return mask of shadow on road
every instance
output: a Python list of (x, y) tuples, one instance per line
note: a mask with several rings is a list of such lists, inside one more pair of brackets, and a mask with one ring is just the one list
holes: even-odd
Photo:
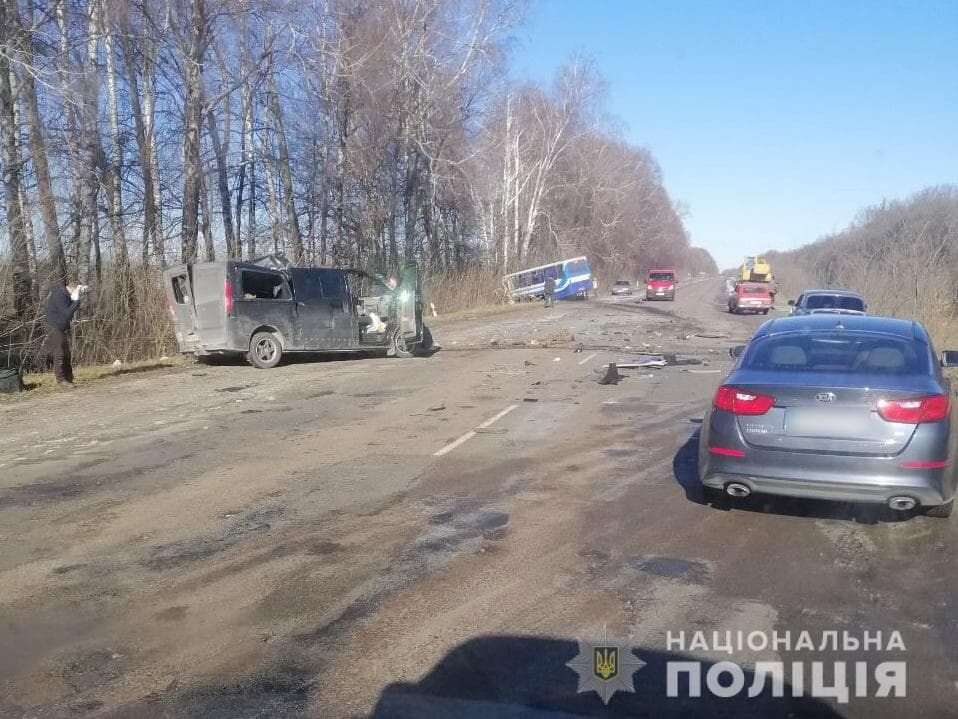
[(907, 520), (916, 516), (916, 512), (906, 513), (896, 513), (883, 505), (814, 500), (765, 495), (752, 495), (744, 499), (734, 499), (716, 491), (706, 490), (698, 480), (698, 464), (699, 430), (697, 429), (673, 457), (673, 474), (676, 481), (684, 489), (687, 500), (723, 511), (736, 510), (820, 519), (834, 519), (852, 521), (861, 524), (893, 523)]
[[(633, 675), (635, 693), (617, 692), (606, 707), (594, 692), (577, 693), (578, 681), (576, 673), (565, 665), (578, 654), (578, 643), (570, 639), (507, 636), (479, 636), (449, 651), (418, 683), (393, 683), (384, 689), (372, 714), (372, 719), (494, 719), (500, 717), (516, 719), (559, 719), (577, 717), (766, 717), (770, 716), (839, 717), (838, 713), (825, 703), (809, 697), (791, 697), (791, 688), (786, 685), (783, 698), (772, 697), (770, 687), (756, 697), (747, 697), (754, 676), (745, 669), (745, 689), (729, 699), (711, 696), (706, 687), (705, 676), (711, 664), (701, 661), (701, 697), (690, 698), (686, 674), (680, 675), (678, 697), (667, 697), (667, 666), (670, 661), (696, 661), (680, 654), (635, 646), (634, 654), (646, 664)], [(731, 682), (730, 675), (722, 674), (724, 684)]]

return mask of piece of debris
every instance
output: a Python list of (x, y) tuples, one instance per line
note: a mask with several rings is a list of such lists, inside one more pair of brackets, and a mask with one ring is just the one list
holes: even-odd
[(522, 402), (539, 402), (538, 398), (530, 397), (524, 397)]
[(113, 369), (114, 368), (118, 368), (122, 367), (122, 361), (118, 359), (116, 359), (112, 364)]
[(561, 360), (561, 358), (559, 357), (555, 357), (553, 361), (556, 362), (560, 362)]
[(524, 366), (528, 367), (531, 366), (535, 366), (535, 363), (528, 360), (525, 360), (524, 362)]
[(445, 403), (440, 403), (430, 407), (429, 406), (428, 411), (432, 412), (436, 412), (441, 411), (446, 409)]
[(579, 343), (576, 347), (574, 351), (576, 353), (580, 353), (583, 351), (584, 347), (583, 343)]
[(438, 314), (435, 307), (434, 303), (430, 303), (430, 307), (432, 314), (433, 317), (438, 317)]
[(730, 335), (726, 333), (707, 334), (703, 333), (697, 333), (693, 335), (695, 337), (709, 339), (727, 339)]
[(661, 356), (653, 356), (641, 361), (633, 362), (619, 362), (611, 363), (606, 367), (610, 367), (616, 366), (623, 369), (656, 368), (662, 368), (668, 366), (668, 362)]
[(540, 380), (537, 381), (532, 383), (532, 387), (533, 386), (541, 385), (542, 381)]
[(508, 431), (506, 428), (496, 427), (491, 427), (481, 428), (482, 427), (472, 430), (477, 434), (504, 434)]
[(622, 378), (618, 371), (617, 365), (613, 362), (608, 365), (605, 375), (598, 380), (599, 385), (616, 385)]
[(695, 358), (685, 357), (679, 358), (674, 354), (664, 354), (663, 357), (669, 365), (675, 366), (696, 365), (704, 364), (701, 360)]

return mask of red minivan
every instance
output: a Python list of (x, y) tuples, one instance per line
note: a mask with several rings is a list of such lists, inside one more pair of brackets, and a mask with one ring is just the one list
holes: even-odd
[(660, 299), (669, 300), (674, 300), (676, 281), (676, 274), (674, 270), (664, 269), (650, 269), (648, 273), (646, 287), (646, 300)]

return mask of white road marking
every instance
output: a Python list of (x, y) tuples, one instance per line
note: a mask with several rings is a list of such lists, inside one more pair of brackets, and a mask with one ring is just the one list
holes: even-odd
[(507, 407), (492, 417), (480, 424), (474, 429), (467, 432), (460, 437), (434, 453), (433, 456), (440, 457), (445, 455), (477, 435), (477, 430), (481, 430), (487, 428), (500, 419), (515, 409), (519, 406), (514, 404)]
[(597, 353), (593, 353), (579, 362), (577, 364), (581, 366), (595, 357), (596, 357)]

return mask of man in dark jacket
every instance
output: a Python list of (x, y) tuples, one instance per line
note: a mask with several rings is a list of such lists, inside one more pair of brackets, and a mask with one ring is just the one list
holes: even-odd
[(80, 286), (73, 280), (63, 283), (55, 283), (52, 287), (46, 308), (45, 323), (47, 331), (46, 348), (52, 357), (54, 374), (58, 385), (73, 386), (73, 377), (70, 338), (70, 326), (74, 315), (80, 304)]

